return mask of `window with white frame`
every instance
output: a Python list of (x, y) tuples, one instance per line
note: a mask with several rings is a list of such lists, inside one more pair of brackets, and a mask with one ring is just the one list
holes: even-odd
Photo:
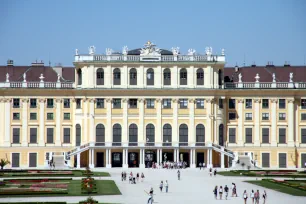
[(252, 99), (246, 99), (245, 102), (245, 108), (248, 109), (252, 109)]
[(187, 109), (188, 105), (188, 99), (181, 99), (179, 100), (180, 108), (181, 109)]
[(245, 113), (245, 120), (249, 120), (248, 121), (252, 120), (252, 113)]
[(269, 113), (262, 113), (262, 120), (269, 120)]

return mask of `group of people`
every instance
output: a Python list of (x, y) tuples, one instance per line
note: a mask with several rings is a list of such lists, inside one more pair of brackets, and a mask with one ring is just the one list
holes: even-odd
[(205, 162), (202, 163), (201, 161), (199, 164), (200, 171), (203, 167), (203, 170), (206, 166)]
[(53, 159), (52, 159), (48, 161), (49, 167), (51, 171), (53, 169), (54, 171), (55, 167), (55, 161), (54, 163)]
[(168, 189), (169, 185), (167, 180), (166, 179), (165, 184), (162, 180), (159, 186), (160, 190), (161, 193), (163, 189), (164, 186), (165, 188), (165, 192), (168, 193)]
[[(152, 162), (152, 169), (185, 169), (187, 166), (187, 162), (184, 161), (176, 162), (165, 161), (160, 163), (154, 162)], [(147, 167), (149, 164), (148, 162)]]
[[(136, 181), (139, 182), (139, 178), (141, 178), (141, 182), (143, 182), (145, 177), (143, 172), (142, 174), (141, 172), (141, 176), (138, 172), (135, 177), (134, 175), (131, 171), (130, 173), (129, 178), (129, 183), (132, 184), (136, 184)], [(121, 173), (121, 179), (122, 181), (126, 181), (127, 174), (125, 171)]]
[(214, 172), (212, 168), (209, 169), (209, 174), (211, 177), (213, 173), (215, 177), (217, 173), (217, 171), (216, 169), (214, 169)]
[[(218, 186), (215, 187), (213, 191), (215, 198), (216, 199), (218, 199), (218, 193), (219, 195), (219, 199), (222, 200), (223, 198), (223, 192), (225, 196), (225, 200), (227, 200), (229, 192), (229, 189), (227, 185), (226, 186), (225, 184), (224, 189), (221, 185), (218, 190)], [(230, 196), (234, 197), (237, 197), (237, 191), (236, 184), (234, 183), (232, 183), (232, 188), (231, 186), (232, 191), (232, 195)]]
[[(250, 197), (252, 201), (252, 204), (259, 204), (260, 197), (260, 193), (258, 189), (255, 193), (254, 190), (252, 190), (250, 194)], [(247, 191), (245, 190), (243, 194), (244, 203), (246, 204), (247, 203), (248, 195)], [(267, 198), (267, 194), (265, 190), (264, 191), (262, 195), (263, 200), (263, 204), (265, 204), (265, 202)]]

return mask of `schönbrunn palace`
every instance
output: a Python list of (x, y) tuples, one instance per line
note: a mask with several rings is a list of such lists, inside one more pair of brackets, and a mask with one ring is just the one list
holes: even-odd
[(91, 168), (108, 167), (136, 167), (145, 168), (154, 162), (173, 161), (186, 161), (191, 168), (195, 168), (201, 162), (205, 162), (208, 167), (228, 167), (235, 166), (240, 157), (246, 156), (259, 168), (301, 168), (306, 161), (306, 66), (274, 65), (224, 68), (226, 62), (224, 49), (219, 55), (213, 53), (211, 47), (207, 47), (204, 54), (197, 54), (194, 49), (189, 49), (187, 54), (181, 54), (177, 46), (169, 50), (159, 48), (149, 41), (142, 48), (130, 50), (125, 46), (121, 52), (115, 52), (111, 49), (106, 49), (106, 54), (95, 54), (95, 46), (90, 46), (88, 54), (80, 54), (77, 49), (73, 61), (74, 67), (46, 66), (41, 62), (32, 63), (31, 66), (15, 66), (13, 60), (8, 60), (7, 66), (0, 66), (0, 158), (7, 158), (11, 163), (7, 168), (47, 168), (49, 160), (54, 159), (57, 167), (74, 167), (78, 168), (87, 166)]

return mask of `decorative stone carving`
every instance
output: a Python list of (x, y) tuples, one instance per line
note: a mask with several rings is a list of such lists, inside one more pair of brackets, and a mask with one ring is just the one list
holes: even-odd
[(144, 46), (144, 48), (141, 48), (140, 53), (141, 56), (145, 55), (154, 56), (159, 56), (161, 55), (161, 51), (160, 49), (156, 47), (156, 45), (152, 43), (149, 40)]
[(75, 49), (75, 55), (79, 55), (79, 53), (78, 49)]
[(244, 99), (238, 99), (238, 101), (237, 99), (238, 103), (244, 103)]
[(171, 48), (173, 55), (179, 55), (179, 49), (181, 48), (177, 47), (173, 47)]
[(240, 72), (238, 76), (239, 80), (239, 83), (242, 83), (242, 74)]
[(62, 103), (62, 99), (58, 98), (56, 98), (55, 101), (57, 103)]
[(41, 103), (45, 103), (46, 101), (46, 99), (41, 98), (37, 100), (39, 101), (37, 102)]
[(128, 47), (126, 46), (124, 46), (122, 50), (122, 54), (125, 55), (129, 54), (128, 53)]
[(88, 98), (82, 98), (82, 100), (84, 103), (88, 101)]
[(272, 82), (275, 83), (276, 83), (276, 77), (274, 72), (272, 75)]
[(128, 102), (129, 99), (125, 98), (123, 98), (122, 101), (124, 103)]
[(40, 83), (43, 83), (44, 82), (44, 78), (45, 78), (42, 73), (39, 78), (40, 79)]
[(61, 78), (60, 74), (57, 74), (57, 83), (61, 82), (60, 81), (60, 76)]
[(162, 102), (163, 99), (159, 98), (158, 98), (154, 100), (158, 103)]
[(72, 103), (75, 103), (76, 101), (75, 97), (74, 99), (73, 97), (71, 100)]
[(23, 82), (26, 82), (26, 73), (24, 73), (23, 76)]
[(91, 98), (89, 99), (88, 99), (90, 103), (95, 103), (96, 99), (95, 101), (95, 98)]
[(3, 99), (5, 103), (11, 103), (13, 100), (9, 98), (5, 98)]
[(107, 103), (111, 103), (112, 102), (112, 98), (108, 98), (105, 100)]
[(188, 55), (195, 55), (196, 51), (195, 49), (188, 49)]
[(289, 82), (292, 83), (293, 83), (293, 75), (292, 71), (289, 75)]
[(206, 55), (210, 56), (211, 54), (212, 56), (212, 47), (206, 47), (205, 50)]
[(138, 98), (138, 102), (141, 103), (145, 101), (146, 100), (142, 98)]
[(288, 99), (287, 102), (290, 103), (294, 103), (294, 98), (290, 98), (292, 99)]
[(29, 99), (24, 98), (20, 100), (22, 101), (20, 102), (24, 103), (28, 103), (29, 101)]
[(259, 81), (260, 77), (258, 73), (257, 73), (255, 77), (255, 79), (256, 81), (254, 82), (259, 83)]
[(10, 74), (6, 73), (6, 82), (9, 82), (9, 75)]
[(271, 99), (271, 103), (278, 103), (278, 99)]
[(177, 103), (178, 101), (179, 100), (175, 98), (173, 99), (172, 100), (173, 103)]
[(214, 102), (214, 98), (209, 98), (204, 100), (208, 103), (213, 103)]
[(189, 101), (189, 103), (195, 103), (196, 100), (194, 98), (190, 98)]
[(224, 56), (225, 56), (225, 51), (224, 47), (221, 51), (221, 55)]
[(253, 98), (254, 103), (261, 103), (261, 99), (256, 99), (258, 98), (254, 99)]
[(112, 55), (113, 51), (111, 48), (106, 48), (106, 55)]
[(94, 55), (95, 53), (95, 48), (96, 50), (95, 46), (90, 46), (89, 49), (89, 53), (90, 55)]

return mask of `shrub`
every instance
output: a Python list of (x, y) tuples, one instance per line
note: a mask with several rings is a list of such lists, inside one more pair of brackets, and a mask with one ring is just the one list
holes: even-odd
[(79, 204), (95, 204), (99, 202), (95, 200), (91, 197), (89, 197), (84, 201), (80, 201)]
[(1, 159), (0, 162), (0, 166), (2, 171), (3, 169), (6, 165), (10, 164), (10, 161), (6, 160), (8, 159), (4, 160), (6, 159)]

